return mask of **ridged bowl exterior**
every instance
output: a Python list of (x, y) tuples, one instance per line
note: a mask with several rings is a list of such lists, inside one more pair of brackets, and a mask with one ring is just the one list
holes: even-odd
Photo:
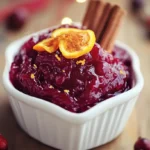
[[(138, 58), (131, 48), (122, 43), (118, 41), (116, 42), (116, 46), (122, 48), (127, 51), (130, 55), (132, 60), (133, 76), (133, 80), (134, 84), (132, 89), (117, 96), (109, 99), (105, 101), (98, 104), (92, 108), (85, 112), (80, 114), (74, 114), (46, 101), (33, 97), (32, 97), (20, 92), (14, 88), (9, 79), (9, 72), (11, 64), (14, 58), (20, 47), (31, 35), (13, 43), (7, 48), (6, 53), (6, 64), (5, 69), (3, 75), (3, 80), (4, 86), (8, 94), (10, 103), (13, 111), (18, 123), (24, 131), (28, 133), (32, 137), (40, 141), (45, 144), (59, 149), (68, 150), (83, 150), (88, 149), (102, 145), (116, 138), (123, 130), (127, 122), (132, 111), (136, 101), (143, 87), (144, 82), (140, 71), (140, 67)], [(47, 31), (44, 30), (39, 32), (41, 33)]]
[(107, 110), (98, 116), (92, 119), (85, 123), (77, 125), (75, 124), (71, 124), (52, 115), (21, 102), (18, 100), (11, 97), (10, 98), (10, 103), (16, 118), (19, 124), (23, 130), (29, 134), (29, 135), (45, 144), (59, 149), (68, 150), (83, 150), (92, 148), (107, 143), (115, 138), (122, 132), (131, 113), (135, 104), (137, 98), (132, 99), (124, 103)]

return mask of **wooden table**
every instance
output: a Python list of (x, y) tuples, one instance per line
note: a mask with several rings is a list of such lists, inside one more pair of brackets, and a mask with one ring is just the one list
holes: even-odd
[[(1, 79), (4, 66), (5, 62), (4, 55), (5, 49), (10, 42), (30, 33), (34, 32), (52, 25), (59, 24), (61, 19), (65, 16), (67, 16), (73, 19), (73, 21), (81, 21), (84, 14), (87, 3), (79, 4), (75, 2), (69, 4), (64, 0), (53, 0), (51, 4), (48, 7), (48, 8), (39, 13), (32, 16), (26, 25), (21, 31), (13, 33), (5, 30), (1, 24), (0, 29), (0, 132), (8, 139), (9, 145), (9, 150), (52, 150), (53, 148), (48, 147), (38, 142), (30, 137), (23, 131), (20, 128), (17, 124), (9, 104), (8, 101), (7, 95), (3, 88)], [(118, 37), (120, 40), (134, 48), (136, 52), (140, 58), (141, 62), (141, 69), (145, 79), (145, 85), (138, 102), (123, 133), (115, 140), (110, 143), (103, 146), (95, 149), (96, 150), (132, 150), (134, 143), (139, 136), (143, 136), (149, 138), (150, 138), (150, 129), (149, 131), (150, 123), (150, 115), (149, 111), (150, 101), (150, 89), (149, 85), (150, 79), (149, 81), (150, 71), (150, 41), (146, 40), (143, 34), (143, 31), (138, 23), (133, 16), (128, 14), (125, 19), (124, 23)], [(108, 0), (114, 3), (117, 3), (124, 7), (128, 8), (127, 1), (123, 0)], [(9, 0), (0, 0), (0, 8), (4, 6), (10, 2)], [(65, 9), (64, 7), (65, 12), (60, 12), (60, 10), (65, 3)]]

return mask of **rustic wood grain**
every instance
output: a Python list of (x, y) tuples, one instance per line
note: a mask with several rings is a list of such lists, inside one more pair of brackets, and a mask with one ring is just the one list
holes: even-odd
[[(150, 42), (144, 38), (144, 34), (142, 29), (138, 22), (134, 18), (132, 15), (128, 14), (125, 19), (124, 23), (118, 37), (120, 40), (134, 48), (139, 57), (141, 61), (141, 69), (145, 79), (145, 85), (138, 102), (133, 112), (123, 133), (115, 140), (101, 147), (95, 148), (95, 150), (133, 150), (133, 146), (135, 141), (140, 135), (145, 137), (150, 138), (150, 129), (149, 131), (150, 123), (150, 115), (149, 111), (150, 103), (150, 90), (149, 85), (150, 81), (149, 76), (150, 78)], [(14, 117), (8, 101), (7, 95), (3, 88), (2, 83), (2, 74), (4, 67), (5, 62), (4, 55), (5, 49), (10, 42), (30, 33), (34, 32), (46, 27), (60, 23), (60, 18), (64, 17), (62, 16), (57, 17), (53, 14), (57, 14), (58, 10), (63, 3), (66, 4), (66, 1), (62, 2), (62, 0), (53, 0), (52, 4), (46, 9), (42, 12), (38, 14), (33, 15), (30, 19), (27, 25), (20, 32), (12, 33), (5, 30), (1, 24), (0, 27), (0, 132), (8, 139), (9, 145), (9, 150), (53, 150), (53, 148), (48, 147), (38, 142), (30, 137), (18, 126)], [(64, 16), (70, 17), (75, 21), (81, 21), (86, 7), (87, 3), (82, 4), (78, 4), (74, 2), (65, 13)], [(117, 3), (127, 8), (127, 1), (123, 0), (108, 0), (113, 3)], [(6, 5), (11, 0), (2, 0), (0, 3), (0, 8)]]

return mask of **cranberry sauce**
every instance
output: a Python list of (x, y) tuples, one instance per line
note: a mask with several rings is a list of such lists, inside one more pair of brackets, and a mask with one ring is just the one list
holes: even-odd
[[(85, 111), (92, 107), (98, 103), (107, 99), (130, 89), (131, 87), (130, 76), (130, 60), (128, 56), (125, 51), (121, 50), (115, 49), (112, 55), (108, 53), (101, 48), (99, 44), (95, 44), (91, 52), (77, 59), (68, 59), (64, 58), (59, 50), (53, 53), (42, 52), (38, 52), (33, 50), (33, 46), (38, 42), (46, 38), (50, 37), (50, 33), (53, 31), (49, 31), (44, 34), (37, 37), (33, 37), (26, 42), (20, 49), (19, 53), (15, 57), (11, 67), (10, 74), (10, 79), (15, 88), (22, 92), (26, 94), (46, 100), (72, 112), (80, 113)], [(62, 27), (68, 27), (67, 25)], [(78, 63), (80, 62), (86, 62), (84, 63)]]

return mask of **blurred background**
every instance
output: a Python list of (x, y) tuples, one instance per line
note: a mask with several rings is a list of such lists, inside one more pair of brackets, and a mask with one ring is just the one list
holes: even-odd
[[(15, 120), (8, 102), (7, 96), (3, 88), (2, 83), (2, 73), (4, 68), (5, 60), (4, 54), (5, 50), (9, 43), (24, 36), (42, 29), (52, 26), (52, 25), (75, 22), (81, 22), (85, 13), (87, 5), (90, 0), (0, 0), (0, 132), (8, 139), (10, 150), (44, 150), (53, 149), (46, 146), (42, 144), (31, 138), (23, 132), (17, 124)], [(121, 6), (126, 9), (127, 13), (119, 33), (117, 39), (122, 41), (132, 47), (136, 52), (140, 59), (141, 63), (141, 69), (144, 76), (145, 82), (144, 88), (138, 101), (135, 109), (128, 123), (126, 128), (122, 134), (118, 138), (112, 142), (108, 144), (95, 149), (98, 150), (132, 150), (135, 142), (139, 136), (150, 138), (150, 115), (149, 111), (150, 103), (150, 85), (149, 87), (150, 79), (150, 13), (150, 0), (105, 0), (112, 3), (117, 4)]]

